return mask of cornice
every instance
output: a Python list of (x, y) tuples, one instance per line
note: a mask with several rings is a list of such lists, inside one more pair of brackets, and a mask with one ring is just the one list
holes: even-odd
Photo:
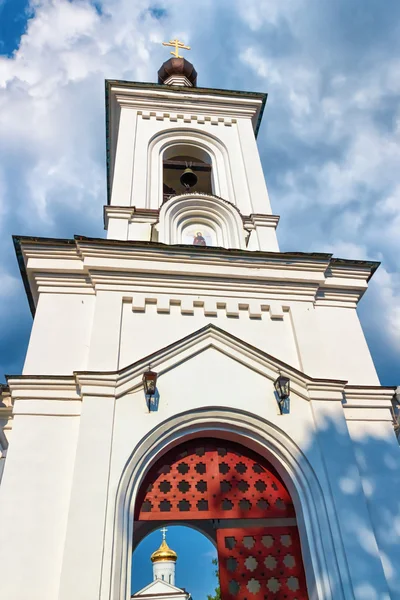
[(266, 100), (266, 94), (239, 92), (234, 92), (227, 90), (216, 90), (204, 88), (189, 88), (185, 86), (150, 85), (143, 85), (139, 86), (128, 82), (119, 82), (108, 82), (108, 90), (114, 102), (121, 106), (129, 106), (146, 113), (153, 113), (159, 117), (164, 115), (166, 110), (168, 117), (171, 112), (178, 115), (182, 114), (183, 119), (186, 115), (190, 117), (193, 111), (194, 119), (214, 115), (235, 116), (239, 118), (256, 118)]
[(252, 229), (258, 227), (272, 227), (276, 229), (280, 219), (280, 217), (276, 215), (272, 215), (260, 214), (253, 213), (248, 216), (242, 216), (244, 225), (248, 229)]
[(109, 218), (127, 220), (131, 222), (146, 222), (154, 224), (158, 222), (159, 214), (159, 210), (155, 209), (141, 208), (137, 208), (133, 206), (123, 206), (105, 205), (103, 208), (104, 228), (108, 229)]
[[(94, 294), (97, 289), (140, 293), (199, 294), (204, 293), (216, 296), (226, 294), (245, 300), (249, 298), (311, 301), (318, 305), (355, 307), (367, 287), (367, 282), (379, 263), (333, 259), (330, 254), (265, 252), (209, 247), (196, 247), (185, 245), (168, 245), (152, 242), (107, 240), (78, 236), (73, 240), (60, 240), (45, 238), (15, 237), (14, 241), (26, 290), (33, 310), (37, 296), (42, 292), (55, 292)], [(142, 212), (137, 210), (138, 218), (153, 218)]]

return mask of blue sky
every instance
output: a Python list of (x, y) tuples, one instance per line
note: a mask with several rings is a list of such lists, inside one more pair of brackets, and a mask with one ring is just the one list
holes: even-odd
[[(157, 70), (169, 54), (160, 42), (177, 36), (193, 47), (188, 56), (199, 73), (199, 86), (264, 91), (269, 94), (258, 143), (274, 213), (282, 216), (278, 231), (281, 250), (331, 252), (342, 258), (377, 260), (382, 262), (358, 311), (383, 385), (400, 384), (400, 2), (394, 0), (231, 0), (150, 1), (142, 0), (31, 0), (0, 0), (0, 318), (1, 322), (0, 373), (20, 374), (32, 322), (13, 250), (11, 234), (56, 237), (103, 236), (102, 207), (106, 202), (104, 106), (104, 78), (155, 81)], [(196, 590), (202, 581), (191, 569)], [(147, 546), (141, 558), (148, 565)]]
[[(177, 552), (178, 558), (176, 565), (176, 586), (184, 588), (190, 592), (194, 600), (206, 600), (206, 594), (213, 594), (217, 583), (217, 579), (214, 574), (215, 569), (211, 561), (216, 555), (215, 547), (204, 535), (193, 529), (181, 526), (167, 527), (167, 543), (173, 550)], [(152, 564), (149, 557), (160, 545), (162, 538), (160, 531), (155, 531), (146, 537), (139, 545), (133, 555), (132, 566), (132, 594), (152, 582)]]

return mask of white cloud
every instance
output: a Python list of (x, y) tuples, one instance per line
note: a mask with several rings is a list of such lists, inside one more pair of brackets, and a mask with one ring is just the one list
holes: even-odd
[[(392, 264), (400, 254), (400, 197), (398, 181), (400, 159), (399, 108), (394, 115), (376, 114), (395, 95), (398, 107), (400, 98), (399, 60), (395, 57), (377, 61), (358, 73), (331, 72), (329, 80), (318, 67), (318, 55), (313, 62), (301, 56), (281, 56), (276, 59), (266, 58), (263, 46), (245, 48), (241, 54), (242, 63), (252, 69), (257, 76), (264, 78), (270, 92), (268, 108), (273, 114), (267, 115), (272, 123), (269, 130), (270, 153), (274, 152), (274, 145), (288, 149), (291, 145), (300, 152), (306, 147), (307, 153), (303, 164), (299, 155), (293, 166), (282, 169), (278, 194), (272, 194), (273, 206), (282, 205), (291, 214), (288, 227), (300, 218), (303, 211), (307, 210), (307, 217), (313, 219), (312, 235), (308, 239), (298, 234), (304, 249), (331, 251), (340, 256), (357, 259), (382, 260), (384, 264), (376, 274), (370, 302), (375, 304), (369, 319), (376, 319), (375, 328), (384, 328), (393, 351), (400, 349), (399, 307), (400, 303), (400, 273), (398, 260), (395, 272), (389, 274), (384, 263)], [(380, 123), (379, 117), (388, 119), (388, 123)], [(292, 232), (285, 229), (288, 239)], [(322, 148), (326, 155), (320, 154)]]

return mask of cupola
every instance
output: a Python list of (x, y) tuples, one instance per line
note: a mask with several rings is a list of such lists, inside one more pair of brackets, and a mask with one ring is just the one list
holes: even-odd
[(193, 65), (183, 57), (178, 54), (180, 49), (190, 50), (190, 47), (185, 45), (177, 39), (175, 39), (168, 42), (163, 42), (163, 45), (173, 47), (175, 49), (170, 53), (174, 57), (163, 63), (158, 72), (158, 83), (161, 84), (183, 86), (196, 87), (197, 83), (197, 73)]
[(151, 560), (153, 564), (153, 580), (161, 580), (175, 586), (175, 572), (176, 562), (178, 557), (176, 552), (174, 550), (170, 549), (166, 541), (166, 534), (167, 530), (164, 526), (161, 530), (162, 536), (162, 541), (160, 546), (151, 556)]
[(171, 549), (169, 547), (165, 539), (163, 539), (160, 547), (156, 551), (152, 553), (151, 558), (152, 563), (160, 562), (165, 561), (172, 561), (176, 562), (177, 558), (177, 553)]

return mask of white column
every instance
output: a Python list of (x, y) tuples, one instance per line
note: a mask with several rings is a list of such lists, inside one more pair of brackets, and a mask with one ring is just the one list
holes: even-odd
[[(382, 409), (370, 409), (378, 414), (374, 420), (367, 420), (364, 415), (357, 421), (355, 412), (347, 423), (355, 448), (357, 462), (361, 475), (368, 506), (375, 534), (383, 560), (383, 564), (393, 600), (400, 597), (400, 550), (398, 525), (399, 521), (400, 459), (400, 450), (395, 434), (390, 411)], [(358, 409), (359, 414), (367, 411)]]
[(98, 598), (100, 591), (107, 500), (115, 401), (113, 381), (106, 382), (102, 378), (102, 385), (95, 389), (84, 382), (81, 378), (83, 400), (71, 495), (66, 538), (61, 575), (59, 600), (85, 600)]
[(311, 403), (317, 435), (317, 439), (312, 442), (319, 445), (331, 491), (340, 536), (340, 540), (346, 554), (347, 564), (338, 565), (342, 573), (350, 577), (351, 589), (346, 590), (345, 597), (360, 600), (372, 599), (390, 600), (389, 590), (382, 564), (355, 456), (353, 444), (348, 431), (343, 409), (340, 390), (335, 393), (325, 393), (330, 399), (316, 399), (324, 393), (316, 391), (309, 393), (314, 398)]
[(247, 181), (253, 213), (266, 214), (271, 214), (271, 208), (263, 171), (251, 120), (249, 119), (239, 119), (238, 122), (239, 135), (243, 158), (245, 166)]
[(131, 203), (131, 196), (133, 172), (135, 137), (137, 118), (137, 112), (131, 108), (122, 105), (121, 110), (118, 131), (118, 135), (114, 168), (112, 183), (111, 200), (111, 204), (115, 206), (129, 206)]
[(6, 600), (24, 600), (28, 597), (44, 600), (55, 600), (58, 596), (62, 559), (67, 521), (75, 452), (79, 423), (80, 401), (71, 401), (67, 396), (77, 396), (74, 392), (62, 391), (63, 397), (56, 399), (47, 398), (39, 399), (41, 391), (35, 390), (30, 398), (27, 390), (27, 398), (15, 400), (14, 408), (13, 439), (8, 450), (7, 459), (0, 488), (0, 545), (1, 549), (0, 572), (0, 598)]
[(96, 300), (88, 360), (88, 370), (97, 371), (111, 371), (118, 369), (118, 362), (120, 342), (120, 336), (122, 312), (122, 297), (120, 293), (108, 291), (98, 291), (96, 295)]

